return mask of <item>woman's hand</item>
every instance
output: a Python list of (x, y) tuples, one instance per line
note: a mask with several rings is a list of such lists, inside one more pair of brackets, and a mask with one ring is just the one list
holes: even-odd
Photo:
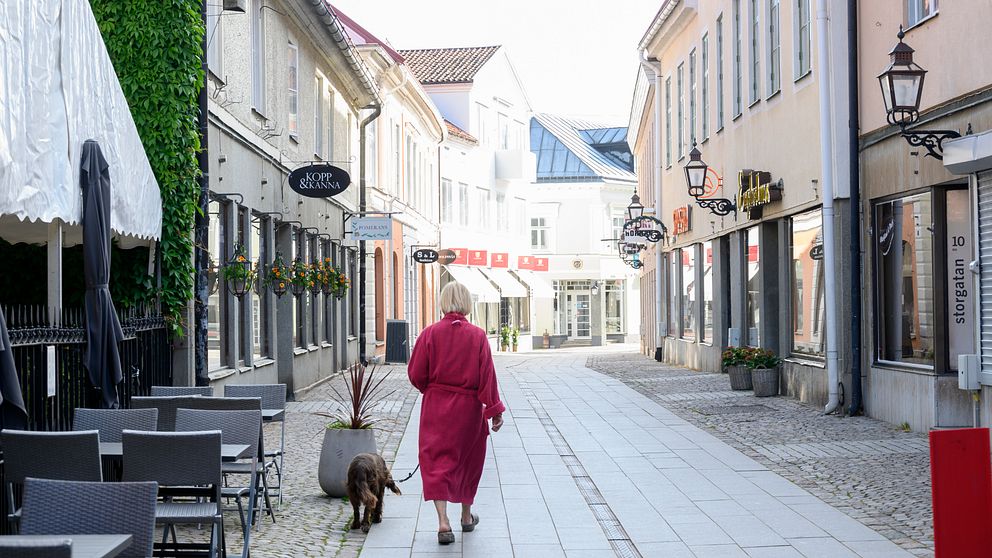
[(491, 421), (491, 428), (493, 432), (499, 431), (503, 424), (502, 414), (499, 414), (492, 417)]

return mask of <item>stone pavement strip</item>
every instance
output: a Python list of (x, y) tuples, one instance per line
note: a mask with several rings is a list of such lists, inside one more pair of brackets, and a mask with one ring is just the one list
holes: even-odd
[[(893, 542), (710, 433), (703, 430), (620, 381), (586, 367), (589, 352), (563, 351), (496, 357), (501, 390), (509, 409), (504, 429), (494, 435), (475, 506), (482, 519), (476, 532), (463, 534), (456, 529), (456, 544), (441, 548), (436, 541), (437, 519), (430, 502), (422, 502), (419, 474), (401, 486), (404, 496), (386, 495), (383, 523), (374, 525), (361, 550), (362, 558), (449, 556), (571, 558), (622, 556), (647, 557), (887, 557), (912, 556)], [(408, 422), (393, 465), (394, 476), (400, 478), (417, 465), (417, 419)], [(817, 439), (795, 453), (839, 451)]]

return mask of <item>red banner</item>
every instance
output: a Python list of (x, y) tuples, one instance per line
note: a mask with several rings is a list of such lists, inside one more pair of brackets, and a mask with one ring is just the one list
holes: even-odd
[(533, 269), (534, 262), (534, 258), (530, 256), (518, 256), (518, 263), (517, 265), (518, 269), (527, 270)]
[(468, 264), (475, 266), (486, 266), (488, 263), (488, 252), (485, 250), (470, 250), (468, 257)]
[(533, 266), (530, 268), (534, 271), (548, 271), (549, 267), (548, 262), (548, 258), (544, 257), (537, 257), (533, 259)]
[(468, 250), (464, 248), (450, 248), (456, 255), (456, 259), (451, 263), (461, 265), (468, 265)]
[(508, 253), (490, 253), (490, 267), (495, 268), (507, 268), (509, 259)]

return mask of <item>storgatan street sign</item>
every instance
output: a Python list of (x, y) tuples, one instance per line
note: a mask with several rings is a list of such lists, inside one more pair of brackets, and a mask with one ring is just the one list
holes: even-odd
[(762, 210), (764, 206), (774, 201), (780, 201), (782, 197), (782, 191), (783, 185), (781, 180), (773, 184), (770, 172), (746, 169), (739, 171), (739, 190), (737, 196), (737, 211), (747, 211), (751, 219), (756, 219), (762, 217)]

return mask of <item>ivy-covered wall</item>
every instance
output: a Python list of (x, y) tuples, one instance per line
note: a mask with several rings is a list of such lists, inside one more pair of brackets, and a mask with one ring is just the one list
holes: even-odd
[(89, 0), (130, 108), (146, 153), (160, 188), (163, 206), (163, 222), (161, 243), (162, 267), (162, 289), (160, 294), (166, 316), (175, 334), (182, 335), (186, 327), (185, 310), (193, 295), (194, 271), (192, 261), (193, 244), (192, 233), (199, 194), (197, 153), (200, 145), (197, 125), (199, 89), (204, 80), (201, 64), (203, 28), (200, 13), (200, 0)]

